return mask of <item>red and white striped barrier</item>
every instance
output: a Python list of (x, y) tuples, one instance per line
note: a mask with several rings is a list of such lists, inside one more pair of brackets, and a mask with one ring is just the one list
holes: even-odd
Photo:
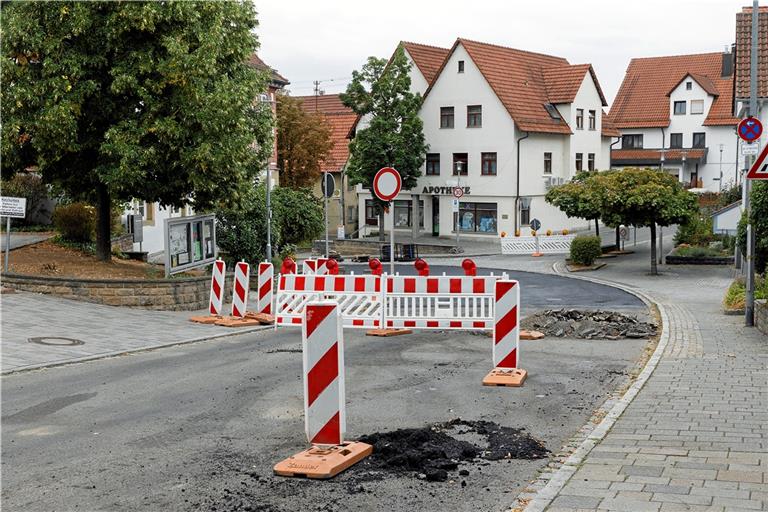
[(243, 261), (237, 263), (235, 267), (233, 292), (231, 316), (237, 318), (245, 318), (248, 300), (249, 280), (249, 264)]
[(257, 280), (258, 290), (257, 313), (272, 314), (273, 284), (273, 277), (274, 271), (272, 263), (267, 262), (263, 262), (258, 264), (258, 282)]
[(302, 270), (303, 275), (328, 275), (328, 268), (327, 264), (329, 260), (328, 258), (319, 258), (316, 260), (312, 259), (308, 259), (303, 261)]
[(328, 445), (337, 445), (342, 443), (346, 427), (345, 423), (343, 334), (338, 305), (334, 302), (309, 303), (305, 309), (302, 327), (305, 415), (305, 429), (308, 441), (313, 444)]
[(224, 261), (218, 258), (214, 263), (212, 269), (212, 273), (210, 297), (209, 310), (210, 314), (219, 316), (222, 312), (223, 299), (225, 279), (226, 265)]
[(495, 305), (493, 335), (493, 363), (495, 367), (486, 377), (483, 381), (483, 385), (496, 386), (521, 386), (527, 376), (527, 372), (519, 367), (520, 357), (519, 343), (520, 335), (519, 320), (520, 314), (519, 305), (520, 301), (519, 282), (512, 280), (500, 280), (495, 283)]

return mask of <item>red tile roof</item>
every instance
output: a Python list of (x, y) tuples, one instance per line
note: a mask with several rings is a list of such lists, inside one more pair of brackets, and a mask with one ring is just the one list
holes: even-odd
[[(615, 149), (611, 151), (611, 164), (632, 163), (642, 162), (640, 163), (660, 162), (661, 153), (661, 149)], [(687, 160), (700, 160), (706, 156), (707, 149), (665, 149), (665, 161), (680, 161), (682, 157), (682, 152), (685, 151)]]
[(296, 98), (302, 101), (302, 106), (306, 112), (317, 112), (323, 115), (331, 130), (331, 138), (333, 145), (330, 154), (321, 167), (321, 171), (340, 172), (349, 157), (349, 152), (347, 136), (357, 117), (355, 113), (343, 104), (338, 94), (333, 95), (307, 96), (297, 96)]
[(602, 111), (602, 116), (601, 135), (605, 137), (619, 137), (621, 134), (605, 111)]
[(273, 83), (274, 83), (280, 87), (283, 87), (291, 83), (286, 78), (281, 75), (273, 68), (268, 65), (262, 60), (258, 56), (255, 52), (254, 52), (248, 60), (248, 63), (252, 66), (260, 70), (266, 70), (270, 72), (270, 77)]
[[(735, 71), (735, 94), (737, 98), (746, 99), (750, 96), (750, 69), (751, 47), (751, 29), (752, 7), (743, 7), (742, 12), (736, 14)], [(763, 98), (768, 97), (768, 7), (760, 7), (758, 24), (758, 97)]]
[[(550, 103), (571, 102), (583, 80), (585, 73), (589, 70), (602, 98), (602, 93), (594, 73), (589, 64), (572, 66), (563, 58), (459, 38), (451, 49), (450, 54), (460, 45), (462, 45), (517, 125), (521, 130), (531, 132), (570, 134), (572, 130), (563, 119), (553, 119), (546, 110), (545, 105)], [(447, 61), (447, 56), (445, 61), (438, 72), (438, 76)], [(426, 97), (434, 84), (428, 89), (425, 93)]]
[(449, 52), (449, 49), (405, 41), (401, 41), (401, 46), (405, 48), (422, 74), (425, 78), (428, 84), (431, 84), (438, 71)]
[(703, 125), (735, 125), (739, 120), (732, 115), (733, 76), (722, 77), (722, 53), (717, 53), (700, 54), (631, 59), (624, 78), (610, 111), (610, 116), (617, 128), (640, 128), (667, 127), (670, 123), (669, 93), (689, 74), (706, 90), (711, 93), (717, 93)]

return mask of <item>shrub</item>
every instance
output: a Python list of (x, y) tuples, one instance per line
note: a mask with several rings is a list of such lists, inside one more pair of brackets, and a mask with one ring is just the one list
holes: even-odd
[(710, 216), (700, 213), (693, 216), (685, 223), (679, 226), (676, 234), (674, 240), (676, 244), (705, 245), (714, 240), (718, 237), (712, 231), (712, 221)]
[(96, 213), (95, 208), (87, 204), (78, 202), (66, 205), (58, 206), (55, 210), (53, 216), (53, 221), (56, 229), (65, 241), (84, 243), (93, 241), (95, 233), (96, 219)]
[(573, 262), (580, 265), (590, 266), (602, 253), (601, 244), (601, 239), (597, 236), (578, 236), (571, 242), (570, 257)]
[(709, 247), (701, 246), (680, 246), (675, 249), (673, 255), (693, 258), (699, 258), (720, 257), (727, 255), (721, 250)]
[(34, 174), (24, 173), (18, 173), (9, 179), (2, 182), (2, 196), (21, 197), (26, 198), (26, 215), (25, 219), (14, 219), (14, 224), (21, 225), (31, 225), (40, 220), (49, 221), (50, 210), (47, 209), (48, 189), (40, 177)]

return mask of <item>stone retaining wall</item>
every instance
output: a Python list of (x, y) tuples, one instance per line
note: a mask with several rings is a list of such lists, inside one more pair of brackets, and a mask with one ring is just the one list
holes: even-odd
[[(8, 273), (2, 276), (3, 286), (19, 290), (53, 295), (65, 298), (100, 304), (158, 310), (196, 310), (208, 308), (210, 289), (210, 276), (171, 279), (143, 280), (103, 280), (32, 276)], [(233, 275), (226, 275), (225, 300), (231, 296), (232, 292)]]
[(768, 301), (765, 299), (761, 299), (759, 300), (755, 300), (754, 319), (755, 327), (763, 333), (768, 335)]

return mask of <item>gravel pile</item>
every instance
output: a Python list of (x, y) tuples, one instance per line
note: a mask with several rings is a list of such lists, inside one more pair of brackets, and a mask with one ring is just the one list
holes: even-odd
[(562, 309), (558, 310), (546, 310), (526, 318), (520, 323), (523, 329), (540, 331), (549, 336), (589, 339), (608, 339), (615, 340), (623, 338), (650, 338), (656, 334), (656, 326), (652, 323), (640, 321), (637, 317), (610, 311), (584, 311), (572, 309)]

